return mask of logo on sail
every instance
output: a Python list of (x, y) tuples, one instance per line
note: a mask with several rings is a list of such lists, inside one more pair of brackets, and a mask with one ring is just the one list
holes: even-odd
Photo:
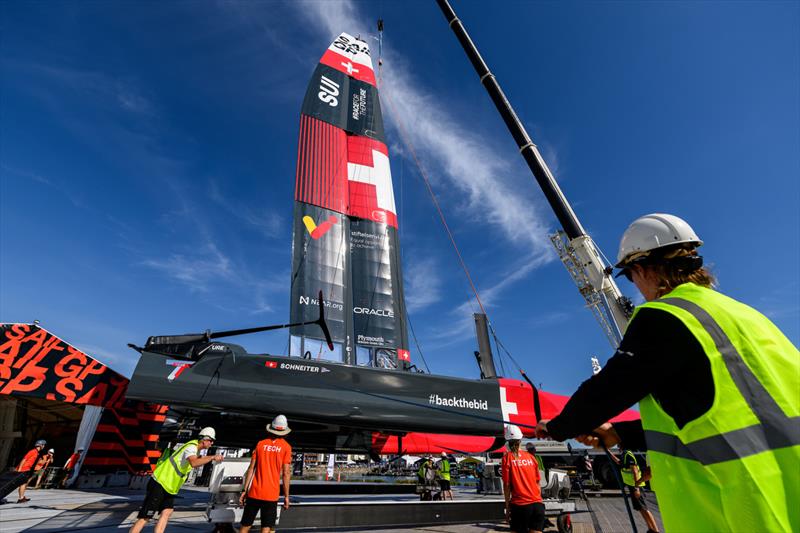
[(330, 228), (338, 222), (337, 217), (331, 216), (326, 220), (317, 225), (311, 216), (305, 215), (302, 220), (312, 239), (317, 240), (330, 230)]

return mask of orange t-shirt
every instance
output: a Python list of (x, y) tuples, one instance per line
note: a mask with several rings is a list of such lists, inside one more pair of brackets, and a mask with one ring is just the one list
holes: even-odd
[(22, 461), (21, 467), (18, 472), (25, 472), (33, 469), (39, 455), (39, 451), (35, 448), (27, 452)]
[(539, 485), (540, 475), (537, 462), (534, 456), (526, 451), (520, 450), (517, 458), (510, 452), (505, 453), (502, 460), (502, 477), (504, 484), (511, 484), (511, 498), (510, 503), (514, 505), (526, 505), (542, 501), (541, 490)]
[(248, 492), (248, 497), (260, 500), (271, 501), (277, 501), (279, 497), (281, 473), (283, 465), (291, 464), (292, 458), (291, 446), (282, 438), (268, 438), (259, 442), (253, 452), (255, 460), (255, 472), (252, 484)]

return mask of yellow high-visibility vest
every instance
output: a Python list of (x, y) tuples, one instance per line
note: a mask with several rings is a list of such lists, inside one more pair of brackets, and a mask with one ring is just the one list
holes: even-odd
[(678, 318), (698, 340), (710, 362), (715, 391), (713, 404), (707, 412), (680, 428), (651, 395), (639, 402), (652, 474), (651, 485), (656, 494), (665, 530), (677, 532), (696, 531), (800, 531), (800, 384), (800, 352), (770, 320), (752, 308), (710, 289), (687, 282), (659, 299), (640, 306), (665, 311)]

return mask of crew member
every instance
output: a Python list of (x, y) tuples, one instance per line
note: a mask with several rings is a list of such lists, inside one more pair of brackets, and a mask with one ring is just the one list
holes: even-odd
[[(618, 350), (601, 371), (582, 384), (556, 419), (539, 422), (536, 435), (562, 440), (575, 437), (586, 444), (609, 447), (622, 441), (628, 449), (647, 449), (652, 481), (666, 531), (800, 531), (800, 478), (797, 474), (800, 450), (800, 353), (778, 328), (761, 313), (712, 289), (717, 283), (696, 251), (703, 243), (686, 221), (672, 215), (650, 214), (635, 220), (622, 236), (617, 266), (636, 286), (647, 301), (635, 310)], [(641, 421), (611, 424), (603, 423), (639, 401)]]
[(17, 503), (25, 503), (31, 500), (24, 495), (28, 484), (32, 478), (35, 466), (39, 459), (46, 444), (46, 440), (37, 440), (33, 448), (27, 452), (15, 470), (20, 473), (30, 473), (27, 480), (18, 487), (18, 491), (19, 497)]
[(448, 499), (452, 500), (453, 498), (451, 488), (451, 466), (446, 452), (442, 451), (441, 454), (441, 460), (439, 464), (439, 481), (441, 493), (441, 499), (444, 500)]
[(40, 486), (45, 473), (52, 463), (54, 458), (54, 449), (50, 448), (46, 454), (40, 456), (38, 460), (34, 469), (35, 472), (34, 477), (37, 480), (33, 488), (37, 490)]
[(289, 499), (292, 455), (291, 446), (282, 438), (291, 432), (285, 415), (279, 415), (265, 428), (271, 436), (259, 442), (253, 451), (251, 461), (245, 476), (244, 489), (240, 497), (240, 504), (244, 505), (240, 533), (248, 533), (259, 511), (261, 522), (261, 533), (270, 533), (275, 526), (282, 474), (283, 479), (284, 509), (289, 509), (291, 503)]
[(545, 508), (542, 500), (539, 482), (540, 478), (539, 467), (534, 456), (526, 451), (520, 450), (520, 445), (523, 434), (517, 425), (506, 425), (504, 432), (508, 450), (503, 457), (501, 465), (505, 503), (506, 518), (509, 522), (511, 530), (517, 533), (539, 533), (543, 531), (545, 520)]
[(538, 455), (534, 442), (528, 442), (526, 445), (526, 451), (532, 455), (536, 459), (539, 470), (546, 473), (546, 469), (543, 461), (540, 455)]
[(78, 465), (81, 455), (85, 451), (81, 448), (79, 448), (70, 456), (65, 464), (64, 469), (63, 475), (60, 482), (60, 487), (65, 488), (68, 482), (72, 476), (75, 469)]
[(155, 527), (155, 533), (163, 533), (174, 509), (174, 497), (186, 481), (191, 470), (214, 461), (223, 461), (223, 455), (205, 456), (199, 456), (199, 451), (206, 450), (212, 446), (216, 437), (214, 428), (206, 427), (200, 431), (196, 438), (172, 450), (167, 450), (157, 466), (148, 484), (144, 501), (137, 518), (128, 533), (139, 533), (147, 523), (158, 512), (159, 517)]
[(434, 471), (432, 463), (432, 459), (430, 456), (426, 456), (421, 462), (417, 474), (420, 487), (420, 500), (425, 501), (432, 499), (431, 488), (431, 483), (433, 480)]
[(621, 443), (620, 450), (622, 453), (622, 459), (620, 462), (620, 471), (623, 482), (626, 486), (632, 503), (633, 509), (639, 511), (648, 527), (648, 533), (658, 533), (658, 526), (653, 515), (648, 509), (644, 491), (645, 481), (644, 481), (635, 456), (631, 450), (624, 449), (624, 443)]

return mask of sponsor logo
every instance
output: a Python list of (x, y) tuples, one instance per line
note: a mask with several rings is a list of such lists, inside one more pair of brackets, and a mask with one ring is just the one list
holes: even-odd
[(320, 367), (311, 365), (304, 364), (288, 363), (279, 363), (279, 369), (285, 370), (289, 370), (314, 373), (320, 373)]
[(429, 404), (438, 406), (457, 407), (478, 410), (488, 411), (488, 400), (470, 399), (459, 397), (454, 396), (450, 397), (442, 397), (435, 393), (434, 393), (429, 396)]
[(368, 46), (355, 40), (351, 40), (347, 37), (341, 34), (332, 44), (333, 47), (348, 54), (355, 55), (359, 53), (370, 54)]
[(369, 336), (358, 334), (357, 337), (357, 342), (360, 344), (366, 344), (383, 346), (385, 344), (385, 340), (383, 336), (377, 337)]
[(535, 463), (533, 459), (513, 459), (512, 458), (511, 463), (516, 466), (530, 467), (535, 465)]
[(326, 220), (317, 225), (312, 217), (305, 215), (302, 220), (305, 226), (312, 239), (317, 240), (327, 233), (333, 225), (337, 224), (338, 220), (336, 216), (331, 216)]
[(372, 210), (371, 215), (371, 219), (376, 222), (383, 223), (387, 223), (387, 216), (385, 212), (386, 211), (375, 209), (377, 210)]
[(282, 448), (281, 446), (271, 445), (264, 445), (262, 449), (266, 452), (280, 452)]
[(410, 361), (410, 353), (408, 350), (402, 349), (398, 349), (397, 351), (398, 359), (404, 361)]
[(372, 309), (364, 307), (354, 307), (353, 310), (354, 314), (363, 314), (375, 316), (380, 316), (388, 318), (394, 318), (394, 314), (392, 310), (382, 309)]
[(379, 235), (357, 231), (351, 231), (350, 236), (351, 237), (350, 242), (352, 248), (370, 249), (374, 249), (378, 247), (388, 247), (388, 235)]
[(277, 369), (295, 371), (315, 373), (326, 373), (331, 371), (326, 368), (306, 364), (290, 363), (281, 363), (274, 361), (265, 361), (265, 367), (273, 369)]
[(220, 345), (216, 344), (208, 347), (209, 351), (226, 351), (227, 347), (224, 345)]
[(165, 365), (175, 367), (173, 371), (167, 376), (167, 380), (171, 383), (177, 378), (188, 368), (194, 364), (194, 362), (189, 362), (181, 360), (167, 360)]
[[(307, 296), (299, 296), (299, 305), (309, 305), (318, 306), (319, 304), (318, 299)], [(343, 309), (343, 303), (332, 302), (329, 300), (324, 300), (324, 307), (342, 311)]]
[(334, 107), (338, 106), (339, 84), (322, 75), (320, 79), (320, 91), (318, 94), (318, 98), (323, 102), (328, 104), (329, 106)]
[(352, 106), (352, 120), (360, 120), (360, 118), (366, 114), (367, 108), (367, 92), (365, 88), (360, 88), (358, 93), (353, 93)]

